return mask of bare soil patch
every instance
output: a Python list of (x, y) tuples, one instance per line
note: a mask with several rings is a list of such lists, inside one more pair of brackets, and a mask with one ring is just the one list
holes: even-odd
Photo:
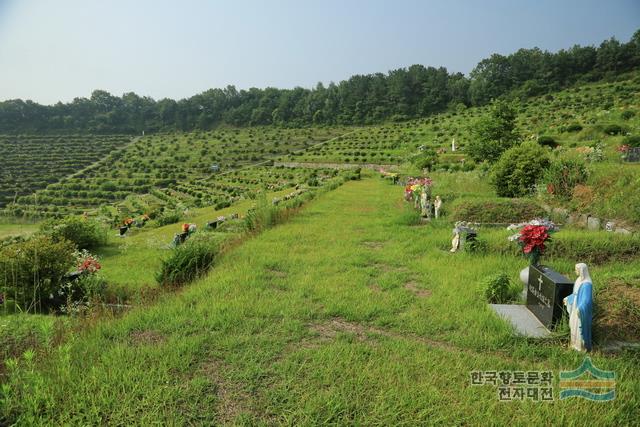
[(362, 246), (372, 249), (382, 249), (385, 245), (385, 243), (380, 241), (364, 241), (363, 243), (362, 241)]
[(421, 298), (425, 298), (431, 296), (432, 292), (430, 290), (426, 289), (419, 288), (416, 282), (410, 281), (412, 282), (405, 283), (404, 288), (410, 291), (418, 297)]
[(251, 403), (251, 396), (242, 389), (241, 385), (228, 380), (224, 375), (225, 367), (221, 361), (213, 360), (203, 365), (202, 370), (206, 377), (210, 379), (216, 386), (216, 394), (218, 399), (218, 403), (216, 413), (221, 424), (224, 425), (232, 424), (239, 414), (246, 413), (254, 414)]
[(166, 342), (166, 337), (161, 333), (157, 331), (149, 330), (145, 330), (143, 331), (132, 331), (129, 335), (129, 339), (132, 344), (137, 345), (154, 345), (161, 344)]

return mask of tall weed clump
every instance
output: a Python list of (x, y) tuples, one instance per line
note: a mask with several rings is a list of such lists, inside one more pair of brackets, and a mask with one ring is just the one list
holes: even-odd
[(173, 249), (171, 255), (166, 259), (162, 260), (160, 270), (156, 275), (156, 282), (162, 286), (180, 286), (188, 283), (196, 279), (208, 271), (211, 267), (220, 251), (219, 244), (215, 241), (215, 237), (207, 233), (200, 233), (191, 237), (183, 244)]
[(260, 194), (256, 199), (256, 203), (255, 207), (249, 210), (245, 216), (244, 223), (245, 228), (248, 232), (257, 233), (273, 226), (277, 223), (279, 210), (277, 207), (268, 201), (265, 194)]
[(70, 241), (63, 239), (57, 241), (46, 235), (38, 235), (28, 240), (7, 246), (0, 250), (0, 291), (5, 311), (11, 304), (11, 310), (37, 313), (50, 311), (59, 308), (65, 301), (61, 293), (62, 287), (66, 282), (66, 276), (75, 265), (75, 245)]
[(585, 184), (589, 176), (589, 172), (583, 160), (575, 158), (566, 158), (552, 161), (543, 176), (543, 181), (547, 186), (547, 192), (555, 196), (566, 200), (571, 199), (576, 186)]
[(499, 273), (499, 274), (488, 277), (482, 282), (482, 288), (485, 297), (489, 303), (502, 304), (510, 302), (516, 299), (518, 294), (518, 290), (511, 282), (508, 276), (504, 273)]
[(415, 209), (411, 206), (407, 204), (404, 208), (403, 212), (398, 218), (398, 223), (402, 225), (415, 226), (421, 224), (421, 213)]

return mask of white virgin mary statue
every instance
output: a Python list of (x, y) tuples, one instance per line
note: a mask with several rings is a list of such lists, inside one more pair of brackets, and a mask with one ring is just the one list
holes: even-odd
[(578, 276), (573, 288), (573, 293), (563, 300), (569, 315), (569, 323), (571, 334), (571, 341), (570, 346), (578, 351), (590, 351), (592, 347), (592, 327), (593, 307), (592, 290), (593, 286), (587, 265), (583, 263), (580, 263), (575, 265), (575, 271)]

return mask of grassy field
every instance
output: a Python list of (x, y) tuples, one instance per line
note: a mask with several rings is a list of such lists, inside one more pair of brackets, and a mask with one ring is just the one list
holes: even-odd
[[(110, 286), (110, 293), (117, 295), (119, 291), (123, 296), (132, 292), (156, 287), (155, 276), (159, 268), (161, 260), (169, 255), (170, 245), (175, 234), (179, 232), (183, 222), (150, 229), (132, 229), (125, 238), (118, 237), (118, 233), (113, 231), (109, 239), (109, 244), (97, 250), (102, 266), (102, 273)], [(183, 218), (185, 222), (196, 224), (202, 231), (205, 227), (207, 222), (214, 220), (219, 216), (229, 216), (235, 213), (243, 217), (254, 202), (250, 200), (245, 200), (230, 207), (219, 210), (212, 208), (202, 208), (190, 210), (188, 215)], [(270, 193), (269, 197), (279, 197), (292, 191), (288, 189)], [(231, 233), (219, 233), (221, 240), (235, 234)]]
[[(637, 409), (640, 405), (640, 380), (638, 354), (629, 352), (611, 356), (595, 351), (591, 356), (596, 367), (617, 372), (616, 400), (604, 404), (577, 399), (558, 401), (557, 376), (559, 371), (578, 368), (584, 355), (568, 350), (562, 335), (541, 342), (513, 336), (510, 327), (494, 315), (480, 294), (479, 279), (502, 270), (515, 279), (526, 261), (510, 254), (451, 254), (446, 250), (450, 240), (450, 223), (436, 221), (424, 226), (413, 226), (402, 199), (402, 188), (373, 179), (350, 183), (312, 202), (288, 223), (266, 231), (225, 254), (207, 277), (175, 294), (166, 294), (152, 306), (136, 308), (118, 319), (101, 322), (76, 334), (44, 356), (28, 352), (18, 361), (8, 362), (9, 377), (2, 390), (4, 420), (24, 425), (103, 424), (149, 425), (230, 424), (252, 425), (271, 424), (307, 425), (312, 424), (405, 425), (428, 424), (514, 425), (584, 424), (586, 416), (592, 425), (631, 425), (637, 422)], [(500, 402), (495, 386), (471, 386), (470, 371), (518, 370), (554, 371), (555, 402)], [(612, 270), (630, 271), (635, 267), (613, 263), (593, 268), (596, 290)], [(560, 259), (550, 264), (560, 271), (570, 274), (571, 262)]]
[(11, 237), (20, 236), (24, 236), (29, 235), (36, 231), (39, 226), (37, 223), (19, 222), (13, 222), (11, 223), (0, 223), (0, 240)]

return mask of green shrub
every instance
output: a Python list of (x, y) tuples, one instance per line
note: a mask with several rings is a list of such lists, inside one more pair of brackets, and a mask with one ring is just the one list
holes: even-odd
[(559, 159), (561, 160), (552, 161), (543, 176), (543, 182), (547, 184), (547, 191), (555, 196), (569, 200), (572, 196), (574, 188), (578, 185), (582, 185), (586, 183), (589, 175), (588, 170), (583, 160), (575, 159)]
[(183, 244), (173, 249), (170, 256), (166, 259), (162, 260), (160, 270), (156, 275), (156, 279), (157, 283), (163, 286), (180, 286), (188, 283), (199, 277), (210, 269), (219, 251), (219, 246), (212, 234), (206, 233), (196, 233)]
[(62, 284), (58, 293), (63, 300), (60, 309), (63, 313), (73, 314), (79, 312), (90, 306), (92, 302), (103, 300), (107, 289), (107, 284), (104, 278), (97, 274), (90, 274), (86, 273), (80, 275), (77, 279), (68, 281)]
[(533, 191), (535, 185), (541, 178), (550, 161), (546, 150), (534, 142), (526, 142), (519, 146), (510, 149), (503, 153), (491, 170), (490, 181), (498, 196), (505, 197), (520, 197), (529, 194)]
[(412, 164), (419, 170), (428, 169), (426, 170), (431, 171), (438, 162), (438, 158), (437, 153), (433, 150), (425, 150), (419, 154), (415, 156), (411, 159)]
[(630, 110), (625, 110), (621, 115), (622, 119), (627, 120), (628, 120), (634, 117), (635, 116), (635, 112)]
[(504, 304), (512, 301), (518, 296), (518, 289), (513, 286), (508, 276), (505, 273), (501, 273), (487, 278), (483, 281), (482, 286), (485, 297), (489, 303), (498, 304)]
[(582, 130), (583, 128), (582, 124), (574, 123), (572, 124), (570, 124), (564, 129), (568, 132), (578, 132)]
[(636, 148), (640, 147), (640, 136), (636, 135), (631, 136), (631, 135), (625, 137), (622, 142), (623, 145), (628, 145), (631, 147)]
[(42, 224), (40, 229), (44, 233), (51, 236), (55, 241), (59, 241), (66, 240), (74, 243), (78, 249), (93, 249), (107, 244), (107, 229), (102, 224), (95, 220), (83, 218), (84, 217), (71, 216), (73, 217), (67, 217), (61, 220), (49, 220)]
[(63, 239), (55, 240), (49, 235), (37, 235), (30, 239), (7, 246), (0, 249), (0, 285), (6, 299), (12, 301), (20, 311), (35, 312), (46, 312), (57, 309), (64, 303), (59, 292), (65, 282), (65, 276), (74, 268), (75, 260), (74, 252), (76, 248), (72, 242)]
[(181, 213), (178, 211), (166, 211), (164, 212), (158, 216), (157, 221), (160, 226), (168, 225), (170, 224), (174, 224), (180, 221), (182, 217)]
[(623, 129), (620, 125), (616, 124), (608, 124), (603, 128), (603, 132), (608, 135), (618, 135), (623, 133)]
[(361, 168), (356, 168), (349, 176), (349, 180), (360, 180), (361, 178)]
[(476, 237), (474, 238), (465, 240), (463, 248), (465, 252), (477, 254), (481, 254), (486, 252), (488, 248), (488, 244), (487, 241), (481, 238)]
[(557, 147), (559, 145), (552, 136), (544, 136), (544, 135), (538, 137), (537, 141), (539, 145), (548, 147), (553, 148)]
[(452, 221), (465, 221), (483, 223), (505, 223), (507, 224), (527, 221), (533, 218), (545, 216), (545, 211), (541, 206), (534, 202), (529, 200), (515, 199), (456, 199), (451, 204), (451, 216)]

